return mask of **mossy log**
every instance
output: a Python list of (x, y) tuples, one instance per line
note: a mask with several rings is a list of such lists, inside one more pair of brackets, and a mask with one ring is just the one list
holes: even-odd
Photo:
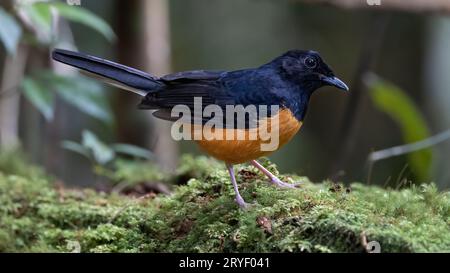
[[(450, 252), (450, 193), (439, 193), (432, 184), (395, 191), (357, 184), (346, 187), (329, 183), (313, 184), (303, 177), (279, 175), (285, 181), (303, 182), (303, 187), (297, 190), (279, 189), (269, 184), (265, 178), (250, 166), (242, 166), (237, 169), (237, 177), (243, 197), (254, 205), (245, 211), (238, 208), (234, 201), (234, 194), (226, 171), (223, 165), (205, 158), (185, 157), (179, 171), (173, 176), (194, 177), (185, 185), (175, 187), (171, 195), (148, 195), (138, 198), (116, 194), (106, 194), (87, 189), (83, 190), (66, 189), (53, 185), (49, 179), (35, 171), (30, 175), (0, 172), (0, 252), (69, 252), (73, 251), (90, 252), (366, 252), (369, 242), (378, 242), (382, 252)], [(277, 173), (276, 167), (265, 161), (265, 166)]]

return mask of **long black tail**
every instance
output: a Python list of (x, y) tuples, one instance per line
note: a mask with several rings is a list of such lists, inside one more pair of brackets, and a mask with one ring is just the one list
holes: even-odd
[(160, 79), (144, 72), (119, 64), (96, 57), (76, 52), (58, 49), (52, 51), (52, 58), (57, 61), (80, 69), (91, 76), (98, 78), (107, 83), (138, 94), (144, 96), (149, 92), (159, 89), (164, 85), (160, 80)]

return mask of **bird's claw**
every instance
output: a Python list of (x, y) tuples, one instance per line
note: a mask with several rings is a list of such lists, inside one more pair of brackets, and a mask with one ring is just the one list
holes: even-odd
[(237, 196), (235, 200), (236, 202), (239, 206), (240, 208), (244, 210), (248, 210), (249, 209), (255, 205), (257, 204), (255, 203), (249, 203), (245, 202), (243, 198), (239, 196), (238, 198)]
[(283, 188), (287, 188), (296, 189), (300, 187), (301, 187), (301, 183), (292, 184), (281, 181), (279, 178), (272, 178), (271, 181), (271, 183), (279, 187)]

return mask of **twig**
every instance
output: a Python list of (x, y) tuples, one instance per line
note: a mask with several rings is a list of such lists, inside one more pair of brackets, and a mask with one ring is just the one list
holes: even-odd
[(402, 169), (397, 178), (397, 179), (396, 183), (397, 187), (401, 187), (398, 185), (401, 185), (402, 178), (407, 169), (408, 169), (409, 165), (407, 164), (405, 164), (405, 165)]
[(384, 182), (383, 187), (384, 189), (387, 188), (387, 187), (390, 182), (392, 178), (392, 176), (390, 176), (385, 180), (385, 184)]
[(410, 153), (424, 149), (429, 148), (450, 139), (450, 129), (445, 131), (424, 140), (404, 145), (397, 146), (390, 148), (374, 152), (371, 153), (368, 158), (369, 161), (374, 162), (381, 160)]

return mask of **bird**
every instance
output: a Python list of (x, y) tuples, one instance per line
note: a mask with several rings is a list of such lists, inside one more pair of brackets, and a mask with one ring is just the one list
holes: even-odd
[[(97, 57), (82, 53), (55, 48), (52, 52), (53, 60), (79, 69), (83, 72), (106, 83), (134, 93), (142, 97), (139, 109), (152, 110), (155, 117), (165, 120), (176, 122), (183, 118), (172, 113), (179, 105), (192, 112), (180, 123), (192, 125), (190, 135), (193, 136), (195, 130), (204, 129), (213, 117), (222, 122), (227, 115), (214, 113), (208, 117), (201, 114), (210, 106), (216, 106), (224, 111), (229, 106), (255, 107), (256, 114), (242, 122), (233, 114), (230, 121), (226, 120), (226, 125), (216, 126), (210, 129), (221, 137), (229, 133), (233, 136), (239, 133), (243, 134), (243, 138), (209, 138), (201, 137), (195, 140), (202, 150), (211, 156), (225, 163), (235, 194), (235, 201), (243, 210), (250, 206), (240, 194), (233, 166), (238, 164), (249, 163), (262, 172), (272, 184), (278, 187), (296, 189), (300, 185), (282, 181), (257, 161), (261, 157), (268, 156), (289, 142), (299, 131), (305, 119), (311, 97), (316, 90), (324, 86), (332, 86), (340, 90), (349, 91), (348, 86), (334, 74), (333, 70), (325, 62), (317, 51), (309, 50), (291, 50), (258, 67), (231, 71), (195, 70), (174, 73), (160, 77), (120, 64)], [(278, 131), (275, 149), (262, 149), (262, 145), (268, 141), (259, 135), (249, 140), (249, 135), (262, 128), (262, 124), (275, 125), (268, 132)], [(193, 109), (200, 103), (200, 112)]]

